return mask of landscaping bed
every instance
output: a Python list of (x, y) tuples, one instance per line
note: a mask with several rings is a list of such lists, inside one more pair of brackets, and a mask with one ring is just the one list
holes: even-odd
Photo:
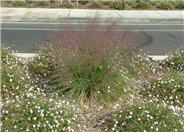
[(78, 3), (74, 2), (64, 1), (63, 2), (59, 1), (34, 1), (28, 0), (30, 1), (2, 1), (1, 4), (2, 7), (18, 7), (37, 8), (62, 8), (81, 9), (108, 9), (127, 10), (180, 10), (184, 9), (184, 1), (180, 0), (174, 1), (165, 0), (165, 1), (158, 0), (158, 1), (145, 2), (127, 1), (126, 0), (124, 4), (123, 5), (121, 1), (109, 1), (105, 2), (97, 1), (79, 1)]
[(180, 132), (184, 131), (184, 63), (184, 48), (178, 49), (177, 53), (172, 53), (166, 60), (154, 62), (148, 59), (142, 51), (129, 49), (128, 41), (123, 41), (127, 34), (120, 34), (113, 31), (114, 24), (110, 25), (107, 29), (102, 32), (98, 32), (98, 24), (90, 24), (82, 34), (75, 32), (72, 28), (63, 34), (58, 33), (49, 34), (53, 44), (45, 44), (41, 45), (37, 56), (26, 61), (12, 55), (10, 49), (1, 46), (1, 78), (2, 82), (1, 86), (2, 106), (2, 122), (1, 131), (36, 131), (67, 131), (69, 132), (74, 131), (78, 132), (83, 131), (110, 131), (164, 131), (176, 131)]

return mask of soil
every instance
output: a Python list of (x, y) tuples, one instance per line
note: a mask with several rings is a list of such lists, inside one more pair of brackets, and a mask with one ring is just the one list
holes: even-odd
[[(1, 2), (1, 7), (10, 7), (14, 8), (12, 7), (21, 8), (54, 8), (69, 9), (91, 9), (106, 10), (116, 10), (118, 9), (114, 9), (108, 6), (104, 6), (100, 8), (91, 8), (86, 4), (87, 5), (83, 5), (79, 3), (79, 6), (78, 7), (74, 7), (70, 8), (63, 7), (60, 5), (55, 4), (53, 3), (54, 4), (51, 3), (47, 5), (41, 6), (37, 5), (33, 3), (31, 3), (27, 4), (27, 2), (25, 5), (17, 6), (16, 4), (16, 6), (11, 3)], [(124, 10), (165, 10), (163, 9), (159, 9), (155, 7), (153, 7), (149, 9), (141, 9), (130, 7), (128, 7)], [(171, 9), (174, 10), (184, 10), (182, 9)]]

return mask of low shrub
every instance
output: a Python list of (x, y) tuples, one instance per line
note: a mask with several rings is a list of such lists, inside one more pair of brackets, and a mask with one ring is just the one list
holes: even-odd
[(34, 3), (38, 6), (47, 6), (51, 3), (47, 1), (38, 1)]
[(13, 1), (12, 4), (14, 7), (19, 7), (27, 5), (26, 4), (26, 2), (22, 1)]
[(26, 0), (24, 1), (28, 4), (33, 4), (36, 3), (32, 0)]
[(155, 1), (151, 1), (150, 4), (153, 6), (157, 7), (161, 1), (157, 0), (153, 0)]
[(86, 1), (80, 1), (78, 2), (82, 4), (80, 5), (86, 5), (90, 2)]
[(137, 3), (133, 1), (127, 1), (125, 2), (128, 6), (135, 7), (137, 6)]
[(73, 4), (67, 1), (63, 1), (61, 5), (61, 7), (69, 8), (73, 8), (75, 6)]
[(103, 4), (101, 5), (106, 6), (111, 6), (112, 2), (113, 1), (105, 1), (101, 3)]
[(102, 6), (102, 4), (100, 2), (92, 1), (93, 2), (89, 2), (88, 7), (91, 8), (101, 8)]
[(121, 2), (115, 1), (114, 3), (113, 1), (110, 7), (115, 9), (122, 10), (123, 6), (123, 3)]
[(160, 9), (165, 9), (170, 10), (174, 8), (172, 4), (168, 2), (163, 2), (165, 1), (161, 2), (160, 3), (157, 7)]
[(172, 7), (175, 7), (179, 1), (180, 0), (173, 0), (175, 1), (171, 0), (166, 1), (168, 2), (172, 5), (174, 6)]
[(10, 0), (6, 0), (8, 1), (1, 1), (1, 4), (11, 4), (13, 2)]
[(143, 131), (152, 131), (150, 132), (159, 131), (184, 131), (183, 122), (184, 117), (182, 117), (183, 112), (180, 112), (181, 115), (179, 116), (174, 114), (174, 112), (166, 107), (166, 108), (160, 105), (158, 105), (151, 103), (144, 104), (146, 103), (142, 104), (130, 105), (125, 108), (123, 108), (120, 110), (113, 112), (108, 119), (104, 126), (106, 129), (106, 131)]
[(184, 9), (184, 1), (180, 1), (176, 4), (175, 8), (180, 9)]
[(143, 9), (149, 9), (151, 7), (149, 3), (147, 2), (139, 2), (136, 7), (136, 8)]

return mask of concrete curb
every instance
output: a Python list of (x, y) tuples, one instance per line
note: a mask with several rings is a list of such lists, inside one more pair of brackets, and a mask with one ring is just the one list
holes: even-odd
[(97, 18), (97, 22), (102, 23), (110, 23), (114, 22), (119, 23), (154, 23), (171, 24), (175, 23), (179, 24), (183, 24), (184, 22), (184, 11), (152, 11), (146, 10), (142, 11), (132, 10), (125, 10), (121, 11), (117, 10), (100, 10), (80, 9), (51, 9), (47, 8), (43, 9), (39, 8), (2, 8), (2, 13), (1, 20), (4, 22), (49, 22), (70, 23), (87, 23), (91, 22), (88, 20), (92, 19)]
[[(39, 54), (33, 53), (12, 53), (14, 56), (23, 58), (27, 59), (28, 58), (32, 58), (37, 56)], [(148, 58), (154, 61), (162, 61), (168, 58), (168, 56), (164, 56), (154, 55), (156, 56), (152, 55), (148, 55)]]
[[(47, 18), (43, 17), (37, 18), (35, 21), (33, 18), (25, 17), (4, 17), (4, 16), (0, 19), (2, 19), (2, 22), (50, 22), (67, 23), (89, 23), (92, 21), (89, 21), (95, 18), (82, 18), (78, 17), (68, 18), (57, 18), (59, 19)], [(155, 19), (149, 18), (140, 18), (142, 19), (134, 18), (128, 18), (120, 19), (122, 18), (117, 19), (103, 18), (97, 18), (97, 23), (110, 23), (114, 22), (119, 23), (139, 23), (146, 24), (150, 23), (155, 24), (182, 24), (184, 23), (182, 19), (163, 19), (153, 18)]]

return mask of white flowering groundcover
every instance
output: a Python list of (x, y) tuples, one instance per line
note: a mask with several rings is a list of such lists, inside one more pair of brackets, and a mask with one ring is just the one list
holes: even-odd
[[(64, 57), (58, 58), (63, 55), (60, 53), (54, 54), (51, 52), (40, 51), (38, 57), (27, 61), (22, 61), (20, 58), (12, 56), (11, 51), (7, 48), (1, 47), (1, 90), (2, 104), (1, 131), (5, 132), (36, 131), (59, 131), (99, 131), (135, 131), (152, 132), (159, 131), (176, 131), (180, 132), (184, 131), (184, 50), (180, 49), (166, 60), (161, 62), (152, 62), (148, 60), (141, 54), (132, 55), (128, 54), (129, 58), (122, 58), (119, 56), (122, 60), (116, 59), (117, 65), (113, 64), (111, 68), (111, 63), (103, 61), (96, 70), (85, 65), (91, 63), (75, 63), (80, 60), (72, 60), (73, 55), (66, 59)], [(63, 66), (71, 62), (67, 59), (71, 59), (73, 63), (67, 65), (67, 67), (74, 66), (67, 69)], [(78, 66), (86, 66), (84, 70), (79, 68)], [(86, 90), (80, 93), (81, 87)], [(103, 72), (107, 69), (112, 72)], [(58, 72), (53, 72), (59, 68)], [(81, 73), (86, 71), (86, 74)]]

